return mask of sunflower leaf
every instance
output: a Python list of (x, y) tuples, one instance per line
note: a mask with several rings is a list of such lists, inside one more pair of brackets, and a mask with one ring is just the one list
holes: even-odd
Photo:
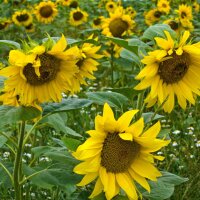
[(8, 46), (14, 49), (20, 49), (21, 48), (19, 43), (9, 40), (0, 40), (0, 46), (5, 45), (3, 46)]

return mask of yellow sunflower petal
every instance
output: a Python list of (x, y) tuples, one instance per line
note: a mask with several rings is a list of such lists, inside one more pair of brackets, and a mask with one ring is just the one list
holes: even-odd
[(82, 186), (86, 185), (91, 182), (95, 179), (96, 179), (96, 178), (98, 175), (98, 173), (89, 173), (87, 174), (86, 174), (82, 180), (80, 180), (82, 181), (78, 183), (77, 186)]
[(160, 131), (161, 127), (161, 125), (159, 121), (152, 126), (146, 131), (142, 134), (143, 137), (156, 138)]
[(103, 188), (103, 186), (101, 182), (100, 178), (98, 178), (93, 191), (91, 195), (90, 194), (89, 198), (93, 198), (102, 192)]

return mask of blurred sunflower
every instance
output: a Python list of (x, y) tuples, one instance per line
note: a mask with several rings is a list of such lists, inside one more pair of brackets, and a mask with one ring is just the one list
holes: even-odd
[(157, 7), (158, 11), (168, 14), (170, 12), (170, 8), (169, 1), (167, 0), (159, 0), (157, 3)]
[(63, 6), (69, 6), (72, 0), (60, 0)]
[(132, 19), (134, 19), (137, 13), (136, 12), (133, 7), (130, 6), (125, 9), (125, 13), (131, 16)]
[(25, 27), (26, 32), (34, 32), (35, 30), (33, 23), (30, 24), (26, 26)]
[[(99, 64), (96, 60), (97, 59), (99, 59), (103, 57), (102, 55), (96, 53), (98, 52), (101, 47), (102, 46), (96, 46), (90, 43), (85, 43), (80, 47), (79, 51), (80, 55), (77, 61), (76, 65), (78, 66), (79, 70), (74, 76), (71, 80), (72, 85), (73, 87), (73, 91), (71, 91), (72, 93), (81, 91), (80, 90), (80, 85), (82, 84), (87, 85), (85, 78), (91, 79), (95, 79), (95, 77), (93, 75), (94, 71), (96, 71)], [(87, 39), (93, 39), (93, 37), (93, 35), (92, 35)], [(93, 40), (97, 40), (97, 38), (96, 38)]]
[(104, 103), (103, 116), (98, 115), (95, 119), (95, 130), (86, 131), (91, 136), (83, 144), (79, 146), (73, 156), (77, 159), (83, 161), (74, 168), (74, 173), (85, 175), (78, 186), (83, 186), (88, 184), (96, 179), (96, 183), (93, 191), (89, 198), (92, 198), (105, 191), (106, 200), (110, 200), (120, 192), (120, 187), (126, 193), (129, 199), (138, 199), (137, 189), (135, 183), (136, 182), (140, 184), (145, 189), (150, 192), (150, 187), (146, 179), (149, 179), (153, 181), (157, 181), (157, 177), (162, 176), (162, 175), (153, 164), (155, 159), (162, 160), (165, 158), (161, 156), (154, 156), (152, 153), (169, 144), (169, 140), (167, 141), (156, 138), (160, 131), (161, 126), (159, 121), (144, 132), (144, 120), (142, 118), (130, 125), (131, 120), (138, 111), (139, 110), (133, 110), (126, 112), (117, 120), (115, 120), (113, 112), (107, 103)]
[(181, 32), (182, 28), (181, 27), (180, 21), (177, 19), (170, 19), (166, 20), (162, 23), (167, 24), (171, 27), (172, 31), (173, 29), (177, 34)]
[(20, 50), (11, 50), (9, 54), (9, 60), (10, 66), (4, 68), (0, 71), (0, 75), (3, 76), (8, 77), (4, 82), (5, 92), (14, 90), (14, 96), (19, 95), (20, 101), (22, 105), (31, 104), (34, 102), (41, 103), (50, 101), (59, 102), (62, 97), (61, 93), (64, 92), (69, 91), (74, 88), (70, 88), (71, 82), (70, 80), (77, 71), (78, 73), (78, 69), (76, 65), (77, 60), (76, 60), (78, 49), (77, 47), (70, 48), (66, 50), (67, 45), (65, 37), (64, 38), (63, 34), (56, 44), (52, 45), (52, 47), (49, 51), (49, 42), (47, 43), (48, 51), (45, 45), (36, 46), (32, 49), (27, 52), (26, 54)]
[(189, 20), (187, 19), (184, 19), (180, 20), (181, 24), (184, 29), (190, 31), (191, 33), (194, 29), (193, 23)]
[(191, 20), (192, 20), (193, 17), (192, 12), (192, 8), (193, 7), (189, 6), (182, 4), (183, 5), (179, 5), (179, 9), (177, 10), (176, 10), (179, 16), (180, 20), (186, 20), (184, 19)]
[(194, 2), (192, 6), (192, 7), (197, 14), (199, 11), (199, 3), (198, 2)]
[(103, 23), (102, 26), (102, 33), (107, 36), (119, 37), (120, 38), (124, 35), (129, 33), (131, 29), (132, 27), (133, 29), (134, 22), (129, 15), (124, 14), (124, 11), (122, 7), (118, 7), (115, 11), (114, 13), (108, 13), (110, 14), (110, 18), (105, 18)]
[(0, 21), (0, 30), (3, 30), (7, 28), (12, 22), (12, 21), (6, 18), (1, 18)]
[(79, 7), (78, 1), (74, 0), (71, 0), (69, 7), (72, 8), (78, 8), (78, 5)]
[(116, 3), (111, 1), (107, 2), (105, 6), (106, 10), (110, 13), (110, 12), (114, 12), (117, 7)]
[(95, 28), (100, 28), (101, 29), (102, 28), (102, 24), (104, 17), (102, 16), (100, 16), (95, 18), (94, 17), (92, 27)]
[(163, 104), (164, 111), (169, 113), (173, 110), (175, 101), (174, 96), (176, 96), (178, 100), (178, 104), (184, 109), (186, 108), (188, 100), (191, 104), (195, 104), (194, 94), (200, 95), (200, 70), (199, 66), (200, 48), (200, 44), (198, 43), (194, 44), (186, 43), (190, 35), (189, 31), (185, 31), (181, 38), (179, 42), (175, 41), (171, 36), (169, 32), (165, 31), (166, 38), (154, 37), (157, 44), (161, 49), (150, 52), (145, 56), (141, 62), (146, 65), (135, 78), (142, 81), (134, 88), (137, 90), (142, 90), (151, 87), (150, 92), (146, 100), (149, 106), (153, 106), (158, 100), (158, 104)]
[(145, 23), (150, 26), (151, 25), (156, 22), (159, 21), (161, 16), (162, 16), (162, 12), (161, 12), (156, 8), (154, 9), (153, 9), (149, 11), (146, 13), (147, 12), (144, 13), (145, 19)]
[(12, 16), (12, 20), (16, 25), (21, 26), (26, 26), (31, 23), (32, 23), (32, 15), (27, 10), (23, 10), (21, 11), (16, 11)]
[(55, 17), (58, 13), (58, 11), (56, 7), (56, 4), (54, 2), (48, 1), (46, 2), (40, 2), (35, 8), (35, 14), (38, 21), (44, 23), (49, 23), (53, 21)]
[(70, 11), (70, 16), (69, 23), (74, 26), (78, 26), (86, 22), (87, 22), (88, 15), (87, 12), (84, 11), (79, 8), (75, 9)]

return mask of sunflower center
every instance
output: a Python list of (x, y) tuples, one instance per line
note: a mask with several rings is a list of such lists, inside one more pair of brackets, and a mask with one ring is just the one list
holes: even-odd
[(99, 25), (101, 23), (101, 19), (99, 18), (97, 18), (93, 20), (93, 22), (95, 25)]
[(0, 23), (0, 30), (4, 29), (7, 25), (7, 23)]
[(178, 23), (174, 21), (170, 21), (169, 25), (173, 30), (177, 30), (179, 26)]
[(155, 11), (154, 15), (156, 18), (160, 18), (160, 17), (162, 13), (159, 11)]
[(181, 12), (181, 18), (185, 18), (187, 15), (185, 12)]
[(40, 11), (39, 11), (42, 17), (46, 18), (50, 17), (53, 13), (53, 10), (51, 6), (50, 5), (46, 5), (46, 6), (41, 7)]
[(19, 22), (27, 21), (29, 17), (28, 14), (21, 14), (16, 17)]
[(110, 31), (114, 37), (121, 37), (124, 32), (128, 29), (128, 23), (125, 21), (124, 21), (120, 18), (116, 19), (114, 19), (114, 20), (110, 22), (109, 27)]
[(181, 56), (180, 54), (180, 56), (175, 53), (171, 54), (172, 58), (170, 58), (164, 61), (159, 64), (158, 73), (160, 76), (160, 77), (165, 83), (170, 84), (175, 83), (179, 81), (183, 78), (187, 71), (189, 67), (190, 63), (190, 58), (188, 54), (184, 52)]
[(45, 83), (47, 83), (55, 79), (56, 76), (60, 66), (60, 60), (53, 56), (46, 53), (43, 54), (39, 56), (39, 57), (41, 64), (40, 69), (39, 67), (40, 75), (41, 76), (37, 76), (37, 73), (36, 75), (35, 70), (31, 63), (28, 64), (24, 67), (23, 72), (23, 73), (26, 78), (28, 83), (35, 86), (41, 85)]
[(109, 8), (113, 8), (113, 5), (111, 4), (110, 3)]
[(82, 66), (84, 61), (84, 59), (79, 59), (77, 63), (76, 64), (79, 68), (79, 70)]
[(82, 12), (78, 11), (74, 13), (73, 16), (74, 20), (78, 21), (82, 19), (83, 17), (83, 16)]
[(140, 146), (136, 142), (132, 141), (128, 141), (124, 140), (119, 137), (118, 133), (109, 133), (104, 141), (103, 146), (101, 153), (101, 165), (106, 168), (107, 172), (118, 173), (124, 172), (128, 170), (134, 159), (138, 154)]
[(77, 8), (78, 6), (78, 2), (77, 1), (73, 1), (71, 2), (69, 7), (72, 8)]
[(168, 6), (164, 3), (163, 2), (162, 7), (166, 8)]

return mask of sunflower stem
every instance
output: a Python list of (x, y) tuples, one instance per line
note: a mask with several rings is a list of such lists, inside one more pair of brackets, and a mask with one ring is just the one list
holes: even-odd
[(111, 57), (110, 61), (111, 69), (111, 84), (113, 88), (114, 82), (114, 46), (115, 45), (111, 44)]
[(23, 121), (20, 123), (19, 134), (18, 142), (17, 153), (15, 158), (14, 167), (13, 175), (14, 181), (15, 196), (15, 200), (22, 200), (22, 188), (20, 184), (22, 177), (22, 164), (21, 166), (22, 161), (23, 145), (23, 141), (25, 133), (25, 121)]
[(141, 117), (143, 109), (144, 108), (143, 104), (144, 100), (143, 102), (144, 96), (144, 92), (141, 92), (138, 96), (136, 108), (140, 111), (136, 114), (136, 119), (139, 119)]

